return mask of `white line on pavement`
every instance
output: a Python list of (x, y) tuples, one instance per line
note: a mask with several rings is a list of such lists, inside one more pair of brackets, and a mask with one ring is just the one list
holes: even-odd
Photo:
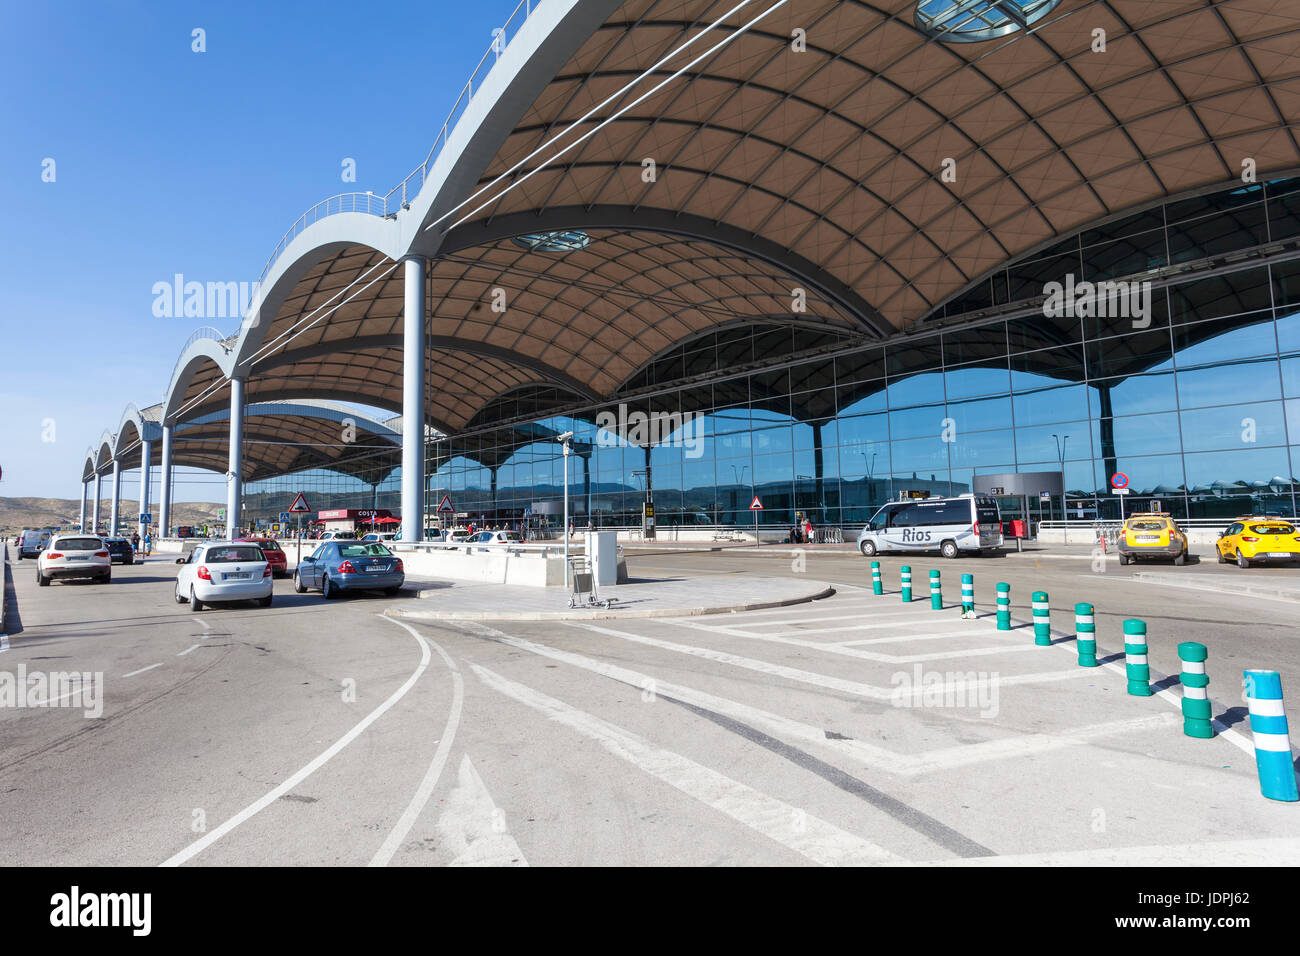
[(442, 838), (442, 844), (456, 854), (449, 866), (529, 866), (520, 847), (507, 831), (504, 813), (498, 808), (466, 753), (459, 766), (457, 784), (446, 797), (437, 828)]
[(124, 678), (132, 677), (162, 666), (162, 662), (159, 662), (121, 676)]
[(905, 861), (888, 850), (678, 754), (658, 747), (646, 739), (521, 684), (514, 683), (477, 664), (470, 667), (487, 686), (602, 744), (608, 751), (650, 775), (812, 861), (824, 865), (877, 865)]
[(996, 647), (968, 648), (918, 654), (894, 655), (864, 650), (832, 642), (821, 642), (772, 634), (753, 633), (740, 628), (728, 628), (706, 627), (691, 621), (674, 622), (676, 626), (708, 631), (713, 633), (773, 643), (816, 649), (829, 653), (878, 663), (899, 664), (999, 654), (1032, 652), (1038, 649), (1036, 645), (1029, 643), (1012, 644), (1008, 643)]
[(200, 644), (195, 644), (183, 651), (178, 653), (176, 656), (184, 656), (190, 653), (197, 648), (201, 646)]
[(394, 705), (407, 693), (427, 668), (431, 657), (429, 645), (418, 633), (411, 632), (421, 648), (421, 660), (411, 675), (394, 693), (322, 753), (282, 783), (226, 821), (163, 862), (160, 866), (178, 866), (186, 862), (284, 795), (292, 790), (337, 754)]
[(1016, 735), (975, 744), (965, 744), (905, 755), (860, 740), (828, 738), (823, 727), (807, 724), (751, 706), (663, 680), (639, 672), (516, 637), (480, 624), (461, 626), (521, 650), (566, 663), (640, 689), (653, 686), (656, 693), (745, 722), (781, 738), (821, 746), (855, 760), (868, 767), (900, 775), (912, 775), (995, 760), (1046, 752), (1085, 742), (1090, 739), (1174, 724), (1179, 719), (1170, 713), (1092, 725), (1051, 734)]
[(974, 858), (950, 859), (928, 861), (918, 865), (935, 866), (1176, 866), (1184, 867), (1293, 866), (1300, 855), (1300, 839), (1275, 837), (1265, 839), (1094, 849)]
[[(448, 719), (431, 764), (406, 809), (370, 862), (369, 866), (386, 866), (420, 815), (432, 794), (447, 760), (460, 720), (463, 703), (463, 680), (457, 665), (436, 642), (429, 640), (429, 644), (439, 653), (450, 671), (453, 684), (453, 698)], [(391, 618), (383, 618), (400, 626), (419, 639), (420, 635), (409, 625)]]

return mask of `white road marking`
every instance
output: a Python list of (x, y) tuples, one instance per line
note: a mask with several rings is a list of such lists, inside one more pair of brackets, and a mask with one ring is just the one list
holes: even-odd
[[(1011, 653), (1027, 653), (1037, 650), (1036, 644), (1028, 643), (1008, 643), (993, 647), (968, 648), (926, 653), (896, 655), (870, 651), (835, 643), (815, 641), (773, 634), (751, 633), (739, 628), (714, 629), (715, 633), (767, 642), (820, 650), (829, 653), (877, 663), (899, 664)], [(677, 626), (699, 629), (695, 623), (683, 620)], [(970, 631), (957, 636), (968, 636)]]
[(602, 744), (608, 751), (650, 775), (812, 861), (824, 865), (875, 865), (905, 862), (902, 858), (856, 835), (673, 752), (662, 749), (639, 736), (525, 686), (512, 682), (477, 664), (470, 667), (487, 686)]
[(918, 865), (937, 866), (1134, 866), (1226, 867), (1260, 865), (1293, 866), (1300, 855), (1300, 838), (1265, 838), (1264, 839), (1110, 848), (973, 858), (947, 859), (926, 862)]
[(178, 866), (186, 862), (284, 795), (291, 791), (332, 758), (400, 700), (411, 688), (427, 668), (431, 657), (430, 647), (423, 637), (411, 630), (421, 649), (421, 660), (411, 675), (394, 693), (322, 753), (282, 783), (206, 834), (163, 862), (160, 866)]
[[(457, 665), (436, 642), (430, 640), (429, 644), (439, 653), (451, 673), (453, 688), (453, 698), (448, 719), (429, 768), (404, 812), (370, 862), (369, 866), (386, 866), (419, 817), (433, 792), (447, 760), (460, 721), (463, 704), (463, 680)], [(400, 626), (419, 639), (420, 635), (409, 625), (391, 618), (383, 618)]]
[(493, 800), (467, 753), (459, 765), (458, 782), (445, 799), (444, 809), (436, 825), (444, 844), (457, 854), (450, 866), (529, 866), (520, 847), (505, 829), (506, 819)]
[(127, 678), (138, 675), (162, 666), (163, 663), (159, 662), (121, 676)]
[(190, 653), (194, 650), (201, 646), (200, 644), (195, 644), (183, 651), (178, 653), (176, 656), (184, 656)]
[(976, 744), (959, 745), (913, 754), (901, 754), (860, 740), (827, 738), (825, 729), (619, 666), (515, 637), (481, 624), (474, 624), (471, 629), (508, 645), (547, 658), (566, 663), (642, 690), (652, 681), (656, 693), (742, 721), (781, 738), (821, 746), (855, 760), (870, 768), (900, 775), (913, 775), (989, 761), (1046, 752), (1083, 743), (1091, 739), (1174, 725), (1179, 718), (1169, 713), (1097, 724), (1051, 734), (1016, 735)]

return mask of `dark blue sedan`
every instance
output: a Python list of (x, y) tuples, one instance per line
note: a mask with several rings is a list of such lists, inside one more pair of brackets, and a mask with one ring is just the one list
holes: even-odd
[(397, 594), (405, 581), (403, 562), (382, 544), (343, 539), (322, 543), (311, 555), (303, 558), (295, 571), (293, 581), (295, 592), (302, 593), (309, 589), (320, 589), (324, 598), (331, 599), (344, 591), (367, 590), (381, 590), (389, 596)]

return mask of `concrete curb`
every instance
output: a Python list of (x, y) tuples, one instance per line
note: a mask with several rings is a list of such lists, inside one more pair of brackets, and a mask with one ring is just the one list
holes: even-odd
[(1203, 575), (1197, 579), (1177, 580), (1163, 576), (1157, 572), (1140, 572), (1133, 573), (1132, 578), (1149, 584), (1188, 589), (1283, 601), (1294, 603), (1300, 602), (1300, 586), (1283, 587), (1257, 583), (1242, 582), (1241, 584), (1212, 581), (1206, 581)]
[(817, 589), (802, 595), (774, 601), (758, 602), (737, 605), (620, 610), (617, 605), (609, 609), (567, 609), (556, 611), (519, 612), (497, 611), (415, 611), (400, 607), (391, 607), (382, 612), (387, 616), (399, 619), (432, 621), (559, 621), (624, 620), (638, 618), (687, 617), (748, 611), (802, 604), (829, 597), (836, 592), (833, 586), (824, 582), (808, 582)]

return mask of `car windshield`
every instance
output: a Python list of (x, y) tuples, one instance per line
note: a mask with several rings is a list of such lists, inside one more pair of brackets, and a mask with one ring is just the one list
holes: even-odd
[(251, 546), (229, 546), (217, 547), (209, 549), (204, 556), (203, 561), (207, 563), (234, 563), (239, 562), (262, 561), (264, 557), (259, 547)]
[(100, 550), (103, 546), (99, 538), (80, 537), (78, 538), (65, 538), (56, 540), (53, 545), (52, 550), (78, 551), (85, 550)]
[(267, 540), (258, 542), (258, 546), (264, 551), (280, 551), (281, 549), (278, 543), (272, 540)]
[(359, 543), (358, 544), (340, 545), (339, 550), (340, 556), (344, 558), (361, 557), (380, 557), (391, 556), (391, 552), (380, 543)]
[(1252, 524), (1251, 529), (1254, 533), (1263, 534), (1286, 535), (1295, 534), (1295, 527), (1289, 524), (1284, 523)]
[(1129, 523), (1129, 529), (1137, 531), (1157, 531), (1164, 530), (1165, 524), (1164, 520), (1154, 519), (1145, 519), (1141, 520), (1131, 520)]

